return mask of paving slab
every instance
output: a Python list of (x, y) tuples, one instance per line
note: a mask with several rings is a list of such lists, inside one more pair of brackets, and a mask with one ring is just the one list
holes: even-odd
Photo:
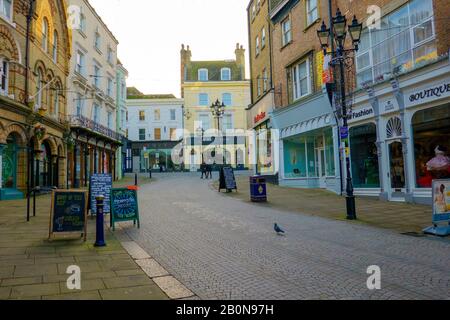
[(118, 288), (112, 289), (100, 290), (100, 294), (103, 300), (168, 300), (167, 296), (158, 286), (154, 285), (147, 285), (143, 286), (124, 288)]
[(14, 287), (12, 288), (11, 297), (12, 299), (26, 297), (42, 296), (46, 295), (59, 294), (60, 290), (59, 284), (55, 283), (53, 284), (39, 284), (20, 286)]
[(172, 299), (180, 299), (194, 296), (194, 294), (176, 279), (175, 278), (171, 276), (166, 276), (168, 277), (164, 277), (154, 278), (153, 281)]
[(141, 260), (136, 260), (136, 262), (148, 276), (152, 278), (164, 276), (168, 276), (169, 274), (156, 260), (152, 259), (145, 259)]

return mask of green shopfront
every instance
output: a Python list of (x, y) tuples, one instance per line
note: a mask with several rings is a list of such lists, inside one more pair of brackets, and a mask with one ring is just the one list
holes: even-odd
[(18, 190), (18, 175), (21, 167), (19, 165), (20, 161), (24, 161), (26, 154), (26, 150), (20, 146), (20, 137), (13, 133), (7, 137), (6, 144), (0, 145), (0, 162), (1, 166), (0, 179), (1, 186), (0, 191), (0, 200), (10, 200), (23, 198), (23, 193)]

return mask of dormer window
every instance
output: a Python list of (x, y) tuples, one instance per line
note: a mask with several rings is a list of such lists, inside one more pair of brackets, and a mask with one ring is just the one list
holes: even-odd
[(12, 0), (0, 0), (0, 15), (5, 17), (9, 20), (12, 20)]
[(224, 81), (230, 81), (231, 79), (231, 69), (229, 68), (222, 68), (221, 71), (221, 80)]
[(198, 72), (198, 80), (201, 81), (207, 81), (209, 80), (208, 75), (208, 70), (206, 69), (199, 69)]

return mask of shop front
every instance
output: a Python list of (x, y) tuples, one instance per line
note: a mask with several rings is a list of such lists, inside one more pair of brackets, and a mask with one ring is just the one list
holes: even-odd
[(153, 142), (132, 142), (132, 146), (133, 150), (139, 150), (139, 163), (138, 167), (140, 172), (147, 172), (150, 170), (156, 172), (174, 172), (182, 171), (182, 166), (178, 162), (172, 160), (172, 152), (175, 147), (181, 142), (178, 141), (157, 141)]
[(275, 178), (278, 172), (275, 161), (276, 157), (275, 146), (277, 142), (276, 132), (274, 132), (272, 122), (270, 118), (273, 108), (273, 92), (270, 91), (248, 110), (248, 115), (247, 120), (249, 129), (253, 130), (253, 138), (250, 142), (251, 157), (252, 161), (251, 165), (255, 174), (266, 176)]
[(280, 185), (301, 188), (320, 188), (329, 190), (337, 193), (341, 192), (339, 157), (339, 145), (336, 122), (328, 99), (325, 95), (319, 93), (301, 104), (275, 111), (273, 119), (280, 131)]
[(432, 181), (438, 179), (450, 179), (450, 65), (447, 60), (441, 60), (427, 67), (375, 87), (368, 91), (366, 95), (357, 98), (350, 122), (350, 144), (352, 175), (356, 194), (378, 196), (383, 200), (431, 204), (432, 192)]

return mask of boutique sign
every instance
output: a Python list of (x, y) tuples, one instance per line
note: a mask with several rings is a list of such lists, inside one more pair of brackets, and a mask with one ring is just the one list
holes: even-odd
[(432, 101), (444, 98), (446, 97), (450, 97), (450, 81), (446, 81), (446, 82), (423, 89), (419, 91), (413, 91), (407, 95), (407, 106), (413, 106)]

